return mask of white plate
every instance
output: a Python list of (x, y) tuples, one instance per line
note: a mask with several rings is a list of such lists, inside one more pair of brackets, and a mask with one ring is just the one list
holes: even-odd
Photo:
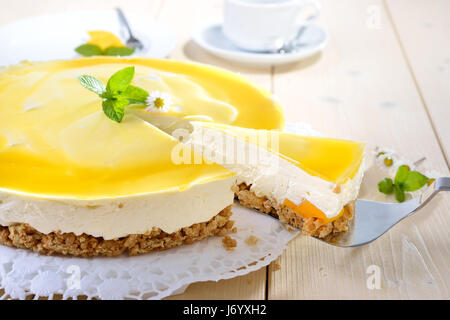
[[(0, 28), (0, 41), (1, 45), (0, 56), (0, 65), (6, 65), (15, 64), (23, 60), (38, 61), (61, 59), (72, 59), (80, 56), (73, 49), (89, 40), (88, 30), (102, 30), (109, 31), (117, 35), (125, 41), (127, 33), (120, 25), (116, 13), (112, 11), (85, 11), (83, 12), (70, 12), (39, 16), (18, 21), (4, 26)], [(176, 41), (172, 32), (165, 26), (158, 23), (151, 19), (139, 16), (129, 15), (128, 18), (136, 36), (142, 41), (146, 47), (142, 52), (133, 54), (136, 56), (159, 58), (163, 58), (170, 54), (175, 47)]]
[(213, 54), (222, 58), (247, 64), (260, 65), (279, 65), (289, 63), (303, 59), (312, 55), (322, 50), (325, 46), (328, 40), (328, 35), (321, 27), (313, 24), (309, 24), (302, 35), (300, 43), (296, 51), (284, 54), (274, 53), (261, 53), (246, 51), (235, 46), (224, 34), (222, 30), (222, 24), (219, 22), (214, 22), (200, 29), (193, 37), (193, 41), (206, 50)]

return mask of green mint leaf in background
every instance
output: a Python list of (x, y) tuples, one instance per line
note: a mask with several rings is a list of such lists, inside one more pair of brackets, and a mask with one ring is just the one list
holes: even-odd
[(75, 51), (81, 55), (87, 57), (104, 55), (102, 50), (99, 46), (92, 44), (83, 44), (76, 48)]
[(425, 176), (422, 174), (416, 171), (410, 171), (407, 176), (404, 182), (403, 183), (403, 190), (411, 192), (411, 191), (415, 191), (421, 188), (427, 183), (429, 179)]
[(146, 104), (146, 101), (149, 95), (149, 93), (145, 90), (135, 86), (131, 85), (129, 85), (127, 89), (120, 95), (128, 99), (130, 104)]
[(83, 75), (79, 77), (78, 78), (78, 79), (82, 86), (91, 91), (101, 96), (104, 92), (105, 93), (106, 88), (104, 84), (98, 79), (92, 76), (87, 75)]
[(103, 101), (102, 105), (104, 113), (112, 120), (118, 122), (119, 124), (122, 120), (124, 116), (125, 112), (125, 108), (129, 103), (127, 99), (119, 97), (120, 98), (108, 100)]
[(386, 178), (384, 179), (378, 183), (378, 190), (382, 193), (389, 195), (390, 194), (394, 191), (394, 185), (392, 179), (388, 178)]
[(403, 165), (398, 168), (394, 181), (395, 185), (402, 186), (404, 182), (405, 182), (410, 171), (409, 167), (405, 165)]
[(127, 67), (117, 72), (113, 75), (111, 77), (108, 82), (106, 89), (109, 92), (115, 95), (120, 94), (125, 91), (130, 84), (134, 76), (135, 71), (135, 67)]
[(395, 197), (398, 202), (404, 202), (405, 200), (405, 195), (404, 190), (400, 187), (396, 185), (394, 186), (395, 196)]
[(104, 55), (109, 56), (128, 56), (132, 55), (135, 51), (133, 48), (127, 47), (109, 47), (105, 49), (104, 54)]

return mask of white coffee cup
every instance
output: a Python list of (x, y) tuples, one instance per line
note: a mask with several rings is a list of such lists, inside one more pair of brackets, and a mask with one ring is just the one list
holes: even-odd
[(237, 46), (243, 49), (253, 51), (271, 51), (276, 50), (293, 39), (296, 35), (299, 27), (299, 14), (306, 7), (313, 6), (316, 12), (315, 16), (319, 16), (320, 10), (317, 1), (313, 0), (225, 0), (223, 31), (226, 37), (230, 40)]

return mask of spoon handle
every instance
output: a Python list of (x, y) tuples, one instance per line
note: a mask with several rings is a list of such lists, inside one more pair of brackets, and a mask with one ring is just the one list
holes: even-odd
[(420, 197), (419, 201), (419, 205), (413, 212), (417, 211), (418, 210), (424, 206), (435, 196), (441, 191), (450, 191), (450, 177), (440, 177), (436, 179), (431, 188), (430, 186)]
[(450, 191), (450, 177), (439, 177), (441, 178), (436, 179), (435, 186), (435, 190), (440, 191)]
[(126, 28), (128, 31), (130, 37), (134, 37), (133, 36), (131, 29), (131, 28), (123, 12), (120, 8), (116, 8), (117, 13), (120, 21)]

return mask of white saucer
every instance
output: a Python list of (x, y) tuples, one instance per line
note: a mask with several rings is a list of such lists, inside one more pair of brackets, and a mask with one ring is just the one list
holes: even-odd
[[(89, 38), (87, 31), (92, 30), (103, 30), (112, 32), (125, 40), (127, 35), (126, 31), (120, 26), (116, 13), (112, 11), (85, 11), (81, 12), (72, 12), (44, 15), (17, 21), (7, 25), (0, 27), (0, 41), (2, 50), (0, 50), (0, 65), (8, 65), (17, 63), (24, 60), (37, 61), (42, 61), (58, 59), (72, 59), (80, 56), (73, 50), (78, 46), (86, 42)], [(133, 55), (142, 57), (163, 58), (169, 55), (175, 47), (176, 43), (174, 34), (165, 26), (147, 17), (141, 16), (127, 15), (136, 37), (144, 43), (146, 49)]]
[(312, 24), (308, 25), (302, 35), (300, 43), (296, 51), (282, 54), (278, 53), (262, 53), (246, 51), (235, 46), (224, 34), (222, 30), (222, 24), (219, 22), (214, 22), (200, 29), (193, 37), (193, 41), (206, 50), (213, 54), (222, 58), (247, 64), (258, 65), (279, 65), (289, 63), (303, 59), (312, 55), (322, 50), (328, 42), (328, 34), (319, 26)]

